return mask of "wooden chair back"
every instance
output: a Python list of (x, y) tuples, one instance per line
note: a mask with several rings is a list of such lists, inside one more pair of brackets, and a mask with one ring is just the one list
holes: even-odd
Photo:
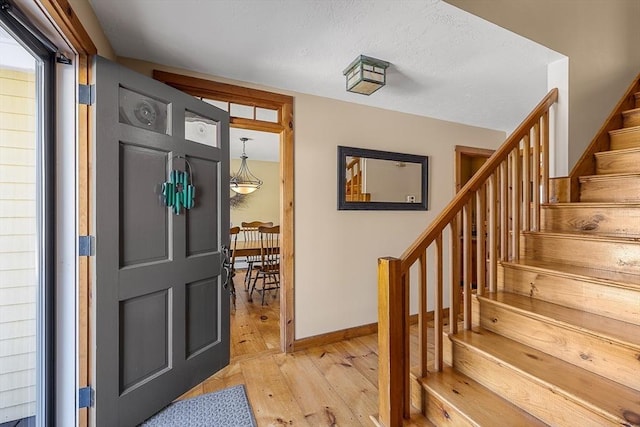
[(238, 234), (239, 236), (241, 229), (238, 226), (230, 228), (230, 238), (231, 260), (231, 264), (232, 272), (236, 271), (235, 270), (235, 264), (236, 252), (237, 242)]
[(261, 268), (264, 274), (271, 274), (275, 275), (279, 274), (280, 258), (280, 244), (279, 240), (280, 236), (280, 226), (260, 226), (258, 229), (261, 247), (261, 260), (262, 266)]
[[(251, 222), (241, 222), (241, 229), (245, 241), (254, 241), (258, 242), (260, 240), (260, 236), (258, 231), (259, 227), (272, 227), (274, 223), (270, 222), (253, 221)], [(255, 261), (259, 261), (260, 256), (254, 256), (250, 257), (246, 257), (248, 262)]]

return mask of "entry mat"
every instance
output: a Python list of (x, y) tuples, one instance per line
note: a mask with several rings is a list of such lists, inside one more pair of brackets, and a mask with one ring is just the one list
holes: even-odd
[(229, 388), (188, 399), (174, 402), (143, 423), (140, 427), (173, 427), (177, 426), (190, 427), (257, 427), (255, 419), (247, 397), (244, 385), (240, 384)]

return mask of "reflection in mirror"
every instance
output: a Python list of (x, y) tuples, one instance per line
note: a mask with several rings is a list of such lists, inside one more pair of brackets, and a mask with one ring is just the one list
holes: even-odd
[(360, 209), (365, 210), (427, 210), (427, 157), (415, 155), (338, 146), (338, 153), (338, 208), (342, 210)]

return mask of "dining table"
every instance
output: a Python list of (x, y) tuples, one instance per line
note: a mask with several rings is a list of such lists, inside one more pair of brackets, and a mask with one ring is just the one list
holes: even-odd
[(232, 246), (231, 251), (233, 256), (235, 253), (235, 257), (260, 256), (261, 252), (261, 244), (259, 240), (255, 240), (245, 241), (238, 240), (235, 245), (235, 251)]

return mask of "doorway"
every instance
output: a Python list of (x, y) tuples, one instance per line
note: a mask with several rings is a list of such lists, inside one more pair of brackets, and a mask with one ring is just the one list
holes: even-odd
[[(257, 190), (247, 194), (230, 191), (230, 218), (232, 227), (242, 227), (237, 237), (239, 242), (250, 241), (256, 233), (242, 228), (248, 223), (260, 222), (281, 225), (280, 208), (280, 135), (275, 133), (231, 127), (230, 132), (230, 173), (233, 177), (241, 167), (241, 155), (246, 155), (246, 166), (249, 172), (262, 183)], [(235, 308), (231, 314), (231, 360), (267, 351), (280, 349), (280, 290), (265, 291), (264, 303), (261, 295), (258, 291), (262, 285), (262, 278), (258, 278), (253, 262), (260, 262), (260, 255), (251, 257), (241, 256), (233, 258), (236, 275), (234, 279), (236, 295)]]
[[(455, 193), (459, 192), (494, 152), (494, 150), (467, 146), (455, 146)], [(472, 202), (471, 218), (472, 222), (471, 267), (471, 285), (473, 289), (477, 286), (477, 245), (475, 233), (476, 227), (476, 215), (475, 198)], [(463, 263), (460, 262), (459, 277), (463, 277)], [(462, 230), (460, 226), (457, 229)], [(462, 251), (462, 244), (460, 248)]]
[(457, 145), (455, 148), (455, 193), (459, 192), (462, 188), (480, 168), (493, 153), (495, 150), (466, 146), (461, 146)]
[(293, 352), (295, 333), (294, 304), (294, 132), (293, 97), (276, 93), (227, 84), (158, 70), (153, 70), (153, 78), (229, 111), (231, 128), (275, 133), (279, 136), (280, 146), (280, 182), (279, 186), (280, 196), (280, 219), (281, 223), (280, 250), (280, 312), (279, 319), (280, 351)]

